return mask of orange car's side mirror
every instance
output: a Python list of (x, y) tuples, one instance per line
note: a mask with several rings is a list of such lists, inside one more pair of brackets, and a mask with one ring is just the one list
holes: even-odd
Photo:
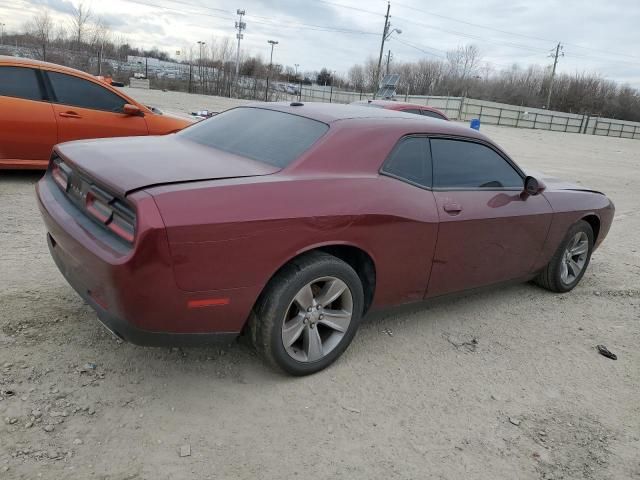
[(133, 116), (137, 115), (141, 116), (143, 113), (138, 106), (131, 104), (125, 104), (123, 107), (123, 113), (127, 115)]

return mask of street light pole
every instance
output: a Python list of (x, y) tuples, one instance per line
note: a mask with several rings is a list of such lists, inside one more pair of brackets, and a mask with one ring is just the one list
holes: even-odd
[(199, 67), (198, 71), (199, 73), (202, 90), (202, 93), (204, 93), (204, 86), (203, 71), (202, 58), (203, 48), (206, 42), (202, 41), (197, 41), (197, 42), (199, 46)]
[(271, 73), (272, 68), (272, 64), (273, 56), (274, 46), (278, 44), (280, 42), (272, 40), (268, 40), (268, 42), (271, 46), (270, 60), (269, 69), (269, 73)]

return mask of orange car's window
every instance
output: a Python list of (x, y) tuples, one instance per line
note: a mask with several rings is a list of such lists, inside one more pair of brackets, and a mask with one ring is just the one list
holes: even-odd
[(43, 100), (43, 97), (35, 70), (30, 68), (7, 66), (0, 66), (0, 96), (16, 97), (31, 100)]
[(90, 109), (107, 111), (112, 112), (121, 112), (126, 101), (122, 98), (105, 88), (92, 82), (76, 77), (56, 72), (46, 72), (49, 78), (55, 95), (56, 103)]

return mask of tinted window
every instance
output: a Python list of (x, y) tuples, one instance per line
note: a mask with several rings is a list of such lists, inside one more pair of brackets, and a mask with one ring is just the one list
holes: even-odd
[(428, 148), (428, 139), (417, 137), (410, 137), (402, 140), (392, 152), (384, 166), (383, 171), (416, 184), (430, 188), (432, 183), (432, 172), (431, 161)]
[(42, 100), (42, 96), (36, 72), (30, 68), (2, 66), (0, 69), (0, 95), (33, 100)]
[(427, 110), (422, 110), (422, 114), (426, 116), (439, 119), (446, 120), (446, 118), (440, 114), (439, 113)]
[(201, 144), (280, 167), (285, 167), (297, 158), (325, 133), (329, 127), (322, 122), (291, 114), (258, 108), (245, 107), (229, 110), (184, 130), (179, 135)]
[(418, 109), (403, 109), (402, 112), (414, 114), (420, 115), (421, 113), (422, 112)]
[(46, 72), (51, 82), (56, 99), (56, 103), (97, 110), (102, 110), (112, 112), (121, 112), (125, 103), (124, 99), (114, 93), (99, 85), (89, 81), (76, 77), (55, 72)]
[(434, 186), (442, 188), (523, 188), (523, 180), (510, 164), (493, 150), (483, 145), (471, 142), (441, 139), (431, 139), (431, 150), (433, 161)]

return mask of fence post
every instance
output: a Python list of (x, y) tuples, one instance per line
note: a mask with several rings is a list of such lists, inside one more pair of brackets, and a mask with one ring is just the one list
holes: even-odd
[(458, 116), (457, 120), (463, 120), (462, 117), (462, 112), (465, 102), (465, 97), (459, 97), (460, 99), (460, 103), (458, 112)]
[(554, 115), (551, 115), (551, 118), (549, 127), (549, 131), (553, 131), (553, 125)]
[(534, 122), (533, 129), (537, 129), (536, 128), (538, 113), (537, 112), (535, 113)]
[(330, 87), (330, 94), (329, 103), (332, 103), (332, 97), (333, 85), (333, 81)]
[(360, 98), (358, 99), (362, 100), (362, 97), (363, 91), (361, 88), (360, 93)]
[(566, 117), (566, 119), (564, 131), (566, 133), (568, 129), (568, 125), (570, 118), (568, 117)]
[(592, 135), (596, 135), (596, 132), (598, 128), (599, 120), (599, 115), (596, 119), (594, 127), (592, 131)]
[(635, 137), (637, 129), (637, 125), (634, 125), (634, 129), (632, 135), (632, 137), (630, 138), (635, 139)]
[(517, 115), (515, 128), (519, 128), (519, 123), (521, 115), (522, 112), (519, 110), (517, 110), (518, 115)]
[(269, 101), (268, 100), (268, 94), (269, 82), (269, 78), (268, 76), (266, 80), (265, 95), (265, 102)]
[(450, 98), (448, 95), (446, 98), (445, 108), (445, 112), (448, 116), (448, 107), (450, 99)]
[(482, 121), (482, 114), (483, 110), (483, 106), (482, 104), (480, 105), (479, 120)]
[(501, 107), (499, 110), (499, 113), (497, 125), (499, 126), (501, 122), (501, 119), (503, 110)]
[(606, 136), (609, 136), (611, 128), (611, 123), (609, 120), (608, 125), (608, 127)]
[(300, 80), (299, 85), (299, 101), (302, 102), (302, 80)]

